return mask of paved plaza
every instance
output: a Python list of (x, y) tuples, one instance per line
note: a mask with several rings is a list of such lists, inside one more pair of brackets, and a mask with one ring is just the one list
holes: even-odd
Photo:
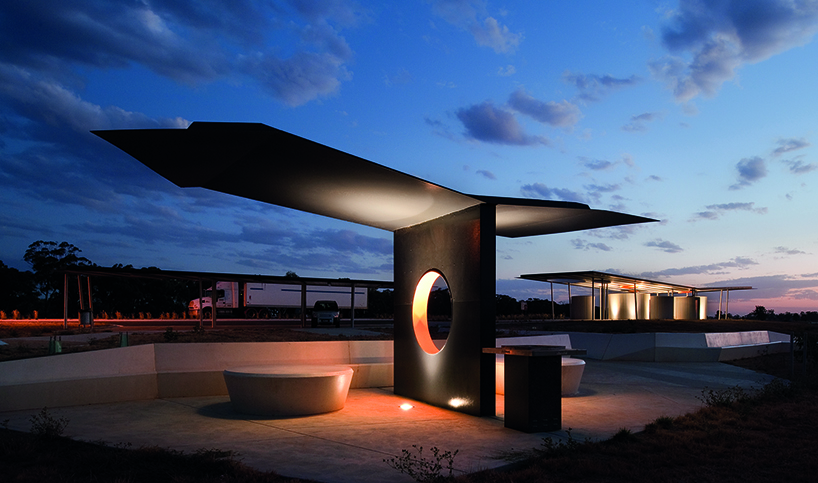
[[(506, 465), (508, 456), (540, 447), (544, 437), (565, 438), (566, 432), (527, 434), (504, 428), (502, 418), (503, 398), (498, 396), (497, 417), (476, 418), (393, 395), (392, 388), (351, 389), (344, 410), (321, 415), (282, 419), (259, 419), (235, 413), (227, 396), (163, 399), (49, 409), (52, 415), (69, 419), (66, 435), (81, 440), (130, 443), (135, 447), (153, 445), (187, 451), (206, 448), (237, 451), (248, 466), (289, 476), (325, 482), (359, 482), (412, 481), (383, 462), (416, 445), (423, 447), (426, 453), (433, 445), (445, 451), (459, 450), (455, 463), (456, 471), (469, 472)], [(701, 408), (702, 388), (760, 387), (772, 377), (721, 363), (683, 363), (605, 362), (588, 360), (579, 396), (563, 398), (563, 430), (570, 428), (573, 439), (607, 439), (622, 427), (636, 432), (659, 416), (676, 416)], [(0, 413), (0, 420), (8, 419), (10, 429), (29, 430), (29, 419), (37, 410)], [(414, 407), (406, 411), (399, 407), (407, 401)]]

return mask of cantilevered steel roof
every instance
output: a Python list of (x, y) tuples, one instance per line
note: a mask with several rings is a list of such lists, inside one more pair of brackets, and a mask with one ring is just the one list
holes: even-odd
[(644, 293), (674, 293), (697, 292), (710, 292), (754, 289), (750, 286), (703, 287), (655, 281), (637, 277), (594, 271), (579, 271), (577, 272), (543, 273), (539, 274), (527, 274), (521, 275), (517, 278), (544, 282), (548, 282), (592, 288), (597, 287), (604, 283), (610, 291), (633, 292), (635, 284), (637, 292)]
[(97, 135), (118, 147), (180, 187), (199, 187), (352, 222), (392, 231), (421, 223), (483, 203), (496, 205), (496, 231), (499, 236), (520, 237), (656, 221), (649, 218), (602, 210), (593, 210), (581, 203), (467, 195), (262, 124), (194, 122), (186, 129), (162, 129), (93, 131)]

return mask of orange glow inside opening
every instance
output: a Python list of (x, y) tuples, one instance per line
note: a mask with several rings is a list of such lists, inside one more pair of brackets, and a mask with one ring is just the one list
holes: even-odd
[(436, 354), (440, 351), (435, 344), (430, 335), (428, 324), (428, 303), (431, 290), (434, 284), (441, 275), (438, 271), (429, 271), (423, 275), (417, 285), (413, 300), (412, 310), (413, 326), (416, 339), (421, 348), (428, 354)]

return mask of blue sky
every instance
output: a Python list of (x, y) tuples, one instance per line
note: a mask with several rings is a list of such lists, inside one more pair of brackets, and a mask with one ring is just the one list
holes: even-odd
[(818, 0), (741, 0), (586, 2), (405, 1), (386, 4), (337, 0), (248, 2), (182, 1), (35, 0), (0, 4), (0, 224), (0, 260), (11, 267), (29, 269), (22, 258), (27, 246), (37, 240), (69, 241), (100, 266), (118, 263), (174, 269), (282, 275), (290, 269), (303, 276), (392, 279), (391, 233), (198, 189), (180, 189), (88, 132), (97, 129), (185, 127), (194, 120), (261, 122), (465, 193), (572, 201), (660, 219), (660, 223), (518, 239), (497, 238), (498, 291), (518, 298), (549, 297), (547, 285), (513, 279), (523, 273), (600, 270), (696, 285), (753, 285), (757, 290), (731, 293), (730, 312), (747, 313), (757, 304), (782, 311), (818, 310), (817, 218), (818, 66)]

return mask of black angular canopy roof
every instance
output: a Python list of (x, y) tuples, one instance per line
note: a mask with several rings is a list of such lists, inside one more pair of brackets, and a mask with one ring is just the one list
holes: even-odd
[(520, 237), (656, 221), (649, 218), (602, 210), (593, 210), (581, 203), (467, 195), (262, 124), (240, 123), (194, 122), (186, 129), (110, 130), (93, 133), (118, 147), (180, 187), (201, 187), (246, 198), (392, 231), (421, 223), (483, 203), (496, 205), (496, 231), (499, 236)]
[(632, 292), (636, 290), (641, 293), (671, 293), (708, 292), (746, 290), (750, 290), (754, 287), (746, 286), (700, 287), (675, 283), (651, 280), (639, 277), (595, 271), (576, 271), (574, 272), (566, 272), (527, 274), (521, 275), (517, 278), (529, 280), (579, 286), (589, 288), (598, 287), (602, 284), (607, 284), (610, 290), (622, 292)]

